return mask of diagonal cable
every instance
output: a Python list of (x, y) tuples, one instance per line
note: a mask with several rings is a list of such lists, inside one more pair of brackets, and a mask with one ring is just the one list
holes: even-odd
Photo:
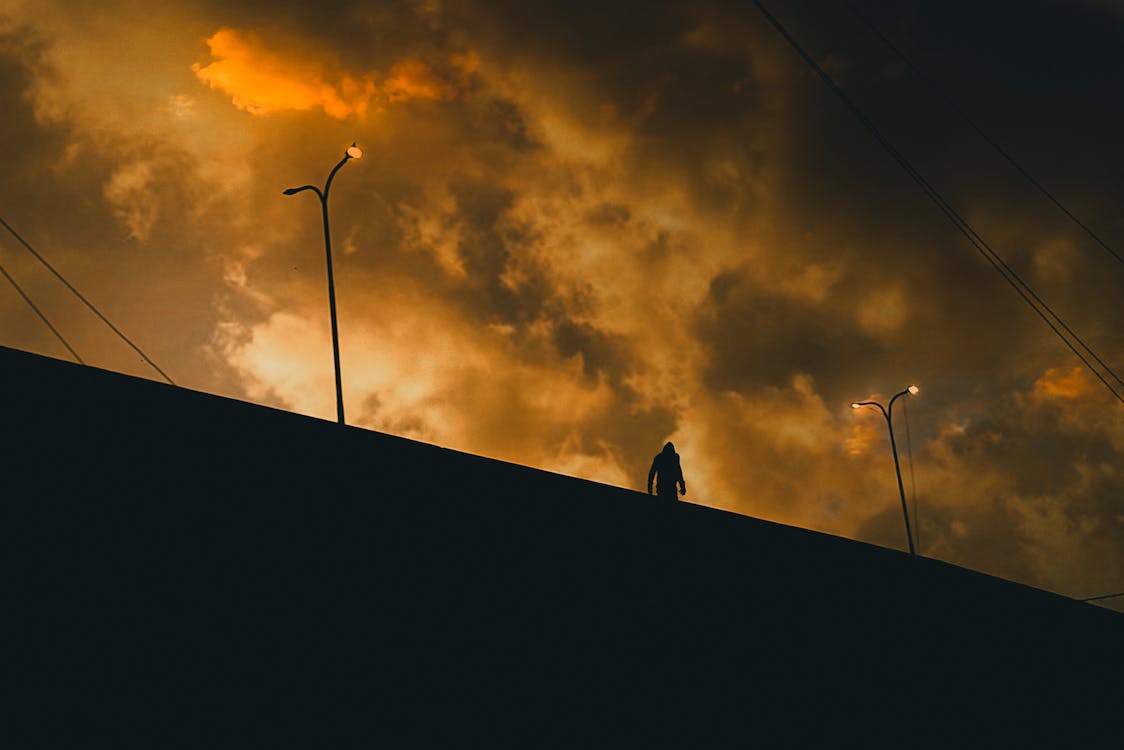
[(1086, 224), (1073, 213), (1047, 188), (1027, 170), (1005, 149), (992, 137), (980, 127), (946, 91), (928, 76), (877, 27), (872, 20), (853, 5), (848, 3), (850, 10), (923, 82), (935, 91), (969, 126), (973, 130), (1043, 195), (1048, 199), (1074, 223), (1107, 252), (1124, 266), (1124, 257), (1111, 247)]
[(41, 320), (70, 353), (79, 364), (86, 364), (82, 359), (61, 334), (3, 266), (4, 265), (0, 265), (0, 272), (4, 276)]
[(978, 243), (984, 245), (992, 254), (1005, 271), (1059, 324), (1075, 341), (1079, 343), (1094, 360), (1120, 385), (1124, 385), (1124, 380), (1106, 363), (1099, 357), (1093, 349), (1056, 314), (1053, 310), (1022, 278), (1014, 269), (1009, 266), (997, 252), (993, 250), (974, 229), (961, 217), (961, 221)]
[[(1059, 338), (1081, 361), (1118, 401), (1124, 404), (1124, 398), (1105, 378), (1044, 313), (1043, 308), (1062, 325), (1098, 362), (1103, 363), (1093, 350), (1071, 331), (1044, 301), (1036, 295), (951, 205), (889, 141), (866, 114), (862, 111), (759, 0), (750, 0), (753, 4), (798, 54), (864, 126), (887, 152), (914, 180), (954, 225)], [(1116, 379), (1121, 380), (1111, 369), (1105, 366), (1106, 370)]]
[(170, 384), (175, 385), (174, 381), (130, 339), (122, 332), (95, 306), (80, 293), (77, 289), (1, 217), (0, 224), (62, 283), (118, 336), (138, 354)]

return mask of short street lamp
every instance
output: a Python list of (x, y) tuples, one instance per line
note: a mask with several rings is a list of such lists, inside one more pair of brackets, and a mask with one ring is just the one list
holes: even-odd
[(328, 211), (328, 197), (333, 178), (336, 174), (349, 159), (358, 159), (362, 157), (362, 151), (354, 142), (347, 148), (343, 157), (330, 172), (323, 190), (313, 185), (306, 185), (296, 188), (290, 188), (283, 191), (283, 195), (293, 195), (305, 190), (310, 190), (316, 193), (321, 203), (327, 267), (327, 273), (334, 366), (338, 422), (345, 425), (337, 318)]
[(888, 428), (902, 507), (910, 553), (912, 555), (916, 554), (911, 531), (900, 468), (892, 424), (892, 411), (894, 403), (899, 397), (909, 394), (916, 395), (919, 391), (918, 386), (911, 384), (908, 388), (896, 394), (890, 399), (888, 408), (884, 408), (880, 403), (874, 401), (854, 402), (850, 405), (854, 410), (864, 406), (875, 406), (879, 409), (886, 420)]

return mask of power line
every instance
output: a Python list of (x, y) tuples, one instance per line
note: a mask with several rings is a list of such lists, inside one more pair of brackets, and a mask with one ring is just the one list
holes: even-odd
[(0, 263), (0, 271), (4, 276), (36, 314), (70, 353), (78, 363), (85, 364), (82, 359), (44, 314), (2, 265)]
[(170, 384), (175, 385), (174, 381), (150, 358), (131, 340), (122, 332), (95, 306), (80, 293), (77, 289), (1, 217), (0, 224), (62, 283), (118, 336), (138, 354)]
[[(992, 249), (974, 229), (971, 225), (949, 206), (949, 208), (965, 226), (978, 242), (977, 249), (981, 244), (993, 255), (998, 262), (1038, 304), (1077, 342), (1082, 346), (1086, 351), (1117, 383), (1124, 385), (1124, 382), (1109, 365), (1102, 360), (1091, 347), (1058, 316), (1053, 310), (1021, 277), (1016, 271), (1009, 266), (997, 252)], [(1116, 392), (1078, 352), (1071, 346), (1072, 349), (1115, 395)], [(1051, 325), (1055, 333), (1061, 334)], [(942, 195), (941, 200), (945, 201)]]
[(1043, 195), (1048, 199), (1100, 246), (1124, 266), (1124, 258), (1072, 212), (1048, 189), (1026, 169), (1005, 149), (976, 123), (943, 88), (928, 76), (877, 27), (872, 20), (849, 2), (849, 9), (901, 60), (910, 68), (919, 79), (931, 88), (987, 143)]
[(1085, 602), (1089, 602), (1102, 600), (1121, 597), (1124, 597), (1124, 592), (1113, 594), (1092, 597), (1084, 598), (1078, 601)]
[(887, 152), (922, 189), (925, 193), (989, 263), (1108, 390), (1119, 401), (1124, 405), (1124, 398), (1088, 360), (1044, 313), (1043, 308), (1099, 363), (1119, 382), (1120, 378), (1061, 319), (1021, 278), (951, 205), (889, 141), (866, 114), (860, 109), (759, 0), (752, 0), (753, 4), (809, 66), (834, 93)]

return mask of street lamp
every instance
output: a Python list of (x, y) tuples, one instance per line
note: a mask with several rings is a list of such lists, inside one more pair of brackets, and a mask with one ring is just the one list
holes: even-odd
[(354, 142), (346, 150), (343, 157), (330, 172), (322, 190), (314, 185), (307, 185), (296, 188), (290, 188), (283, 191), (283, 195), (292, 195), (307, 190), (315, 192), (321, 202), (326, 256), (328, 288), (335, 377), (336, 398), (338, 421), (341, 425), (345, 423), (342, 389), (338, 331), (330, 237), (328, 210), (328, 197), (333, 178), (348, 160), (362, 158), (362, 151)]
[(884, 408), (880, 403), (874, 401), (854, 402), (850, 405), (854, 410), (864, 406), (877, 406), (886, 420), (888, 428), (902, 507), (910, 553), (912, 555), (916, 554), (909, 521), (900, 467), (892, 425), (892, 411), (894, 403), (898, 398), (906, 394), (915, 395), (919, 392), (918, 386), (911, 384), (908, 388), (896, 394), (890, 399), (888, 408)]

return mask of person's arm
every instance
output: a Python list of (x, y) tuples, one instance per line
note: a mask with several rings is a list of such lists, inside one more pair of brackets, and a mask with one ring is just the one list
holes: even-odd
[(647, 492), (650, 496), (652, 494), (653, 484), (653, 480), (656, 474), (657, 470), (657, 464), (656, 459), (654, 459), (651, 466), (648, 477), (647, 484)]

